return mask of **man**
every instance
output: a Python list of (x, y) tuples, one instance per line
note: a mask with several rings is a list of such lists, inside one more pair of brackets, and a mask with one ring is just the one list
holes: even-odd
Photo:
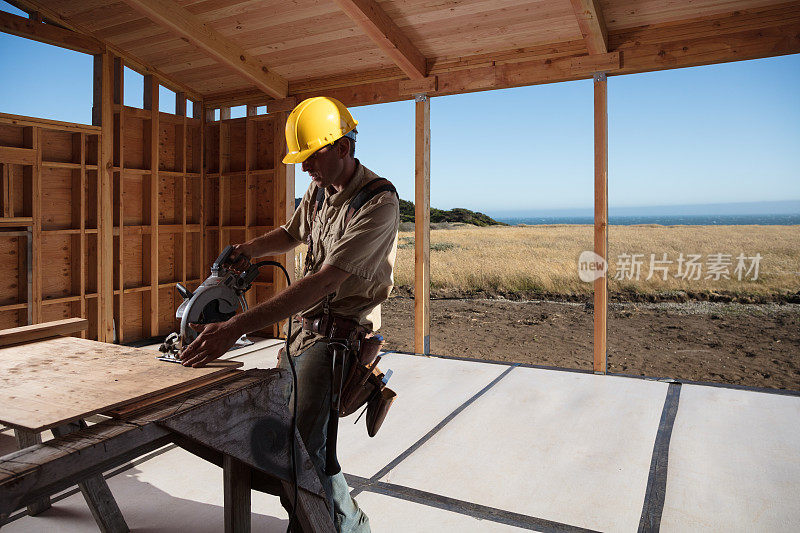
[[(257, 330), (300, 312), (303, 319), (293, 330), (290, 349), (298, 374), (298, 429), (332, 503), (337, 530), (352, 532), (369, 531), (369, 520), (352, 498), (342, 472), (329, 477), (325, 473), (326, 433), (330, 408), (332, 362), (329, 347), (331, 324), (335, 324), (336, 337), (363, 338), (364, 334), (380, 328), (380, 304), (388, 297), (393, 285), (392, 271), (396, 252), (399, 217), (399, 201), (392, 187), (372, 196), (355, 212), (347, 213), (351, 200), (368, 184), (378, 177), (355, 158), (355, 120), (341, 103), (332, 98), (316, 97), (301, 102), (288, 117), (286, 126), (287, 154), (283, 160), (285, 164), (299, 163), (313, 179), (292, 219), (285, 225), (251, 241), (236, 246), (236, 253), (252, 258), (289, 252), (305, 240), (309, 246), (303, 278), (269, 300), (223, 323), (205, 325), (197, 339), (181, 354), (185, 366), (201, 366), (223, 355), (241, 335)], [(281, 357), (280, 368), (290, 368), (286, 357)], [(349, 362), (345, 362), (345, 376)]]

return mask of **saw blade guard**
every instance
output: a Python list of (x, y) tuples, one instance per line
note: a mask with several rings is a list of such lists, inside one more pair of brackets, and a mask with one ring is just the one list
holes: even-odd
[(240, 298), (237, 292), (221, 282), (222, 278), (217, 278), (220, 282), (208, 285), (204, 284), (195, 291), (193, 297), (182, 304), (176, 312), (176, 318), (180, 318), (181, 322), (180, 330), (182, 345), (187, 347), (197, 336), (197, 332), (189, 325), (190, 323), (205, 324), (225, 321), (234, 316), (240, 303)]

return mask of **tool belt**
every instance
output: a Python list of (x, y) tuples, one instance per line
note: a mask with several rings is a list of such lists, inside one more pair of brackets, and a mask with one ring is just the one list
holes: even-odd
[(329, 314), (302, 319), (303, 329), (322, 335), (330, 340), (347, 341), (348, 347), (347, 356), (351, 358), (349, 369), (343, 380), (339, 408), (339, 416), (346, 417), (366, 405), (366, 423), (368, 435), (373, 438), (380, 428), (396, 395), (383, 381), (384, 375), (377, 367), (380, 358), (378, 354), (384, 342), (382, 337), (375, 335), (353, 320)]

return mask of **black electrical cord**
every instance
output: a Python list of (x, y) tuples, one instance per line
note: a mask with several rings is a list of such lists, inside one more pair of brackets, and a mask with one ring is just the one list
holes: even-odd
[[(294, 361), (290, 355), (289, 351), (291, 335), (292, 317), (289, 317), (287, 328), (287, 333), (285, 345), (285, 353), (291, 369), (293, 381), (293, 408), (291, 418), (290, 440), (291, 444), (291, 463), (292, 477), (294, 488), (294, 496), (292, 504), (292, 508), (287, 529), (287, 533), (291, 532), (293, 527), (297, 520), (298, 480), (296, 453), (296, 441), (295, 437), (296, 433), (297, 393), (298, 384), (297, 375)], [(252, 265), (258, 268), (269, 265), (277, 267), (281, 269), (286, 277), (287, 287), (291, 285), (290, 277), (286, 269), (281, 263), (274, 261), (261, 261)]]

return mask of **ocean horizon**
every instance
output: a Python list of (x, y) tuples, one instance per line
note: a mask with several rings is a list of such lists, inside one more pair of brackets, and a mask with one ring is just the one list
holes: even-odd
[[(615, 215), (609, 216), (609, 225), (629, 225), (654, 224), (667, 226), (682, 225), (800, 225), (800, 214), (737, 214), (733, 215)], [(559, 224), (590, 225), (594, 223), (593, 216), (542, 216), (520, 217), (492, 217), (497, 221), (512, 225), (542, 225)]]

